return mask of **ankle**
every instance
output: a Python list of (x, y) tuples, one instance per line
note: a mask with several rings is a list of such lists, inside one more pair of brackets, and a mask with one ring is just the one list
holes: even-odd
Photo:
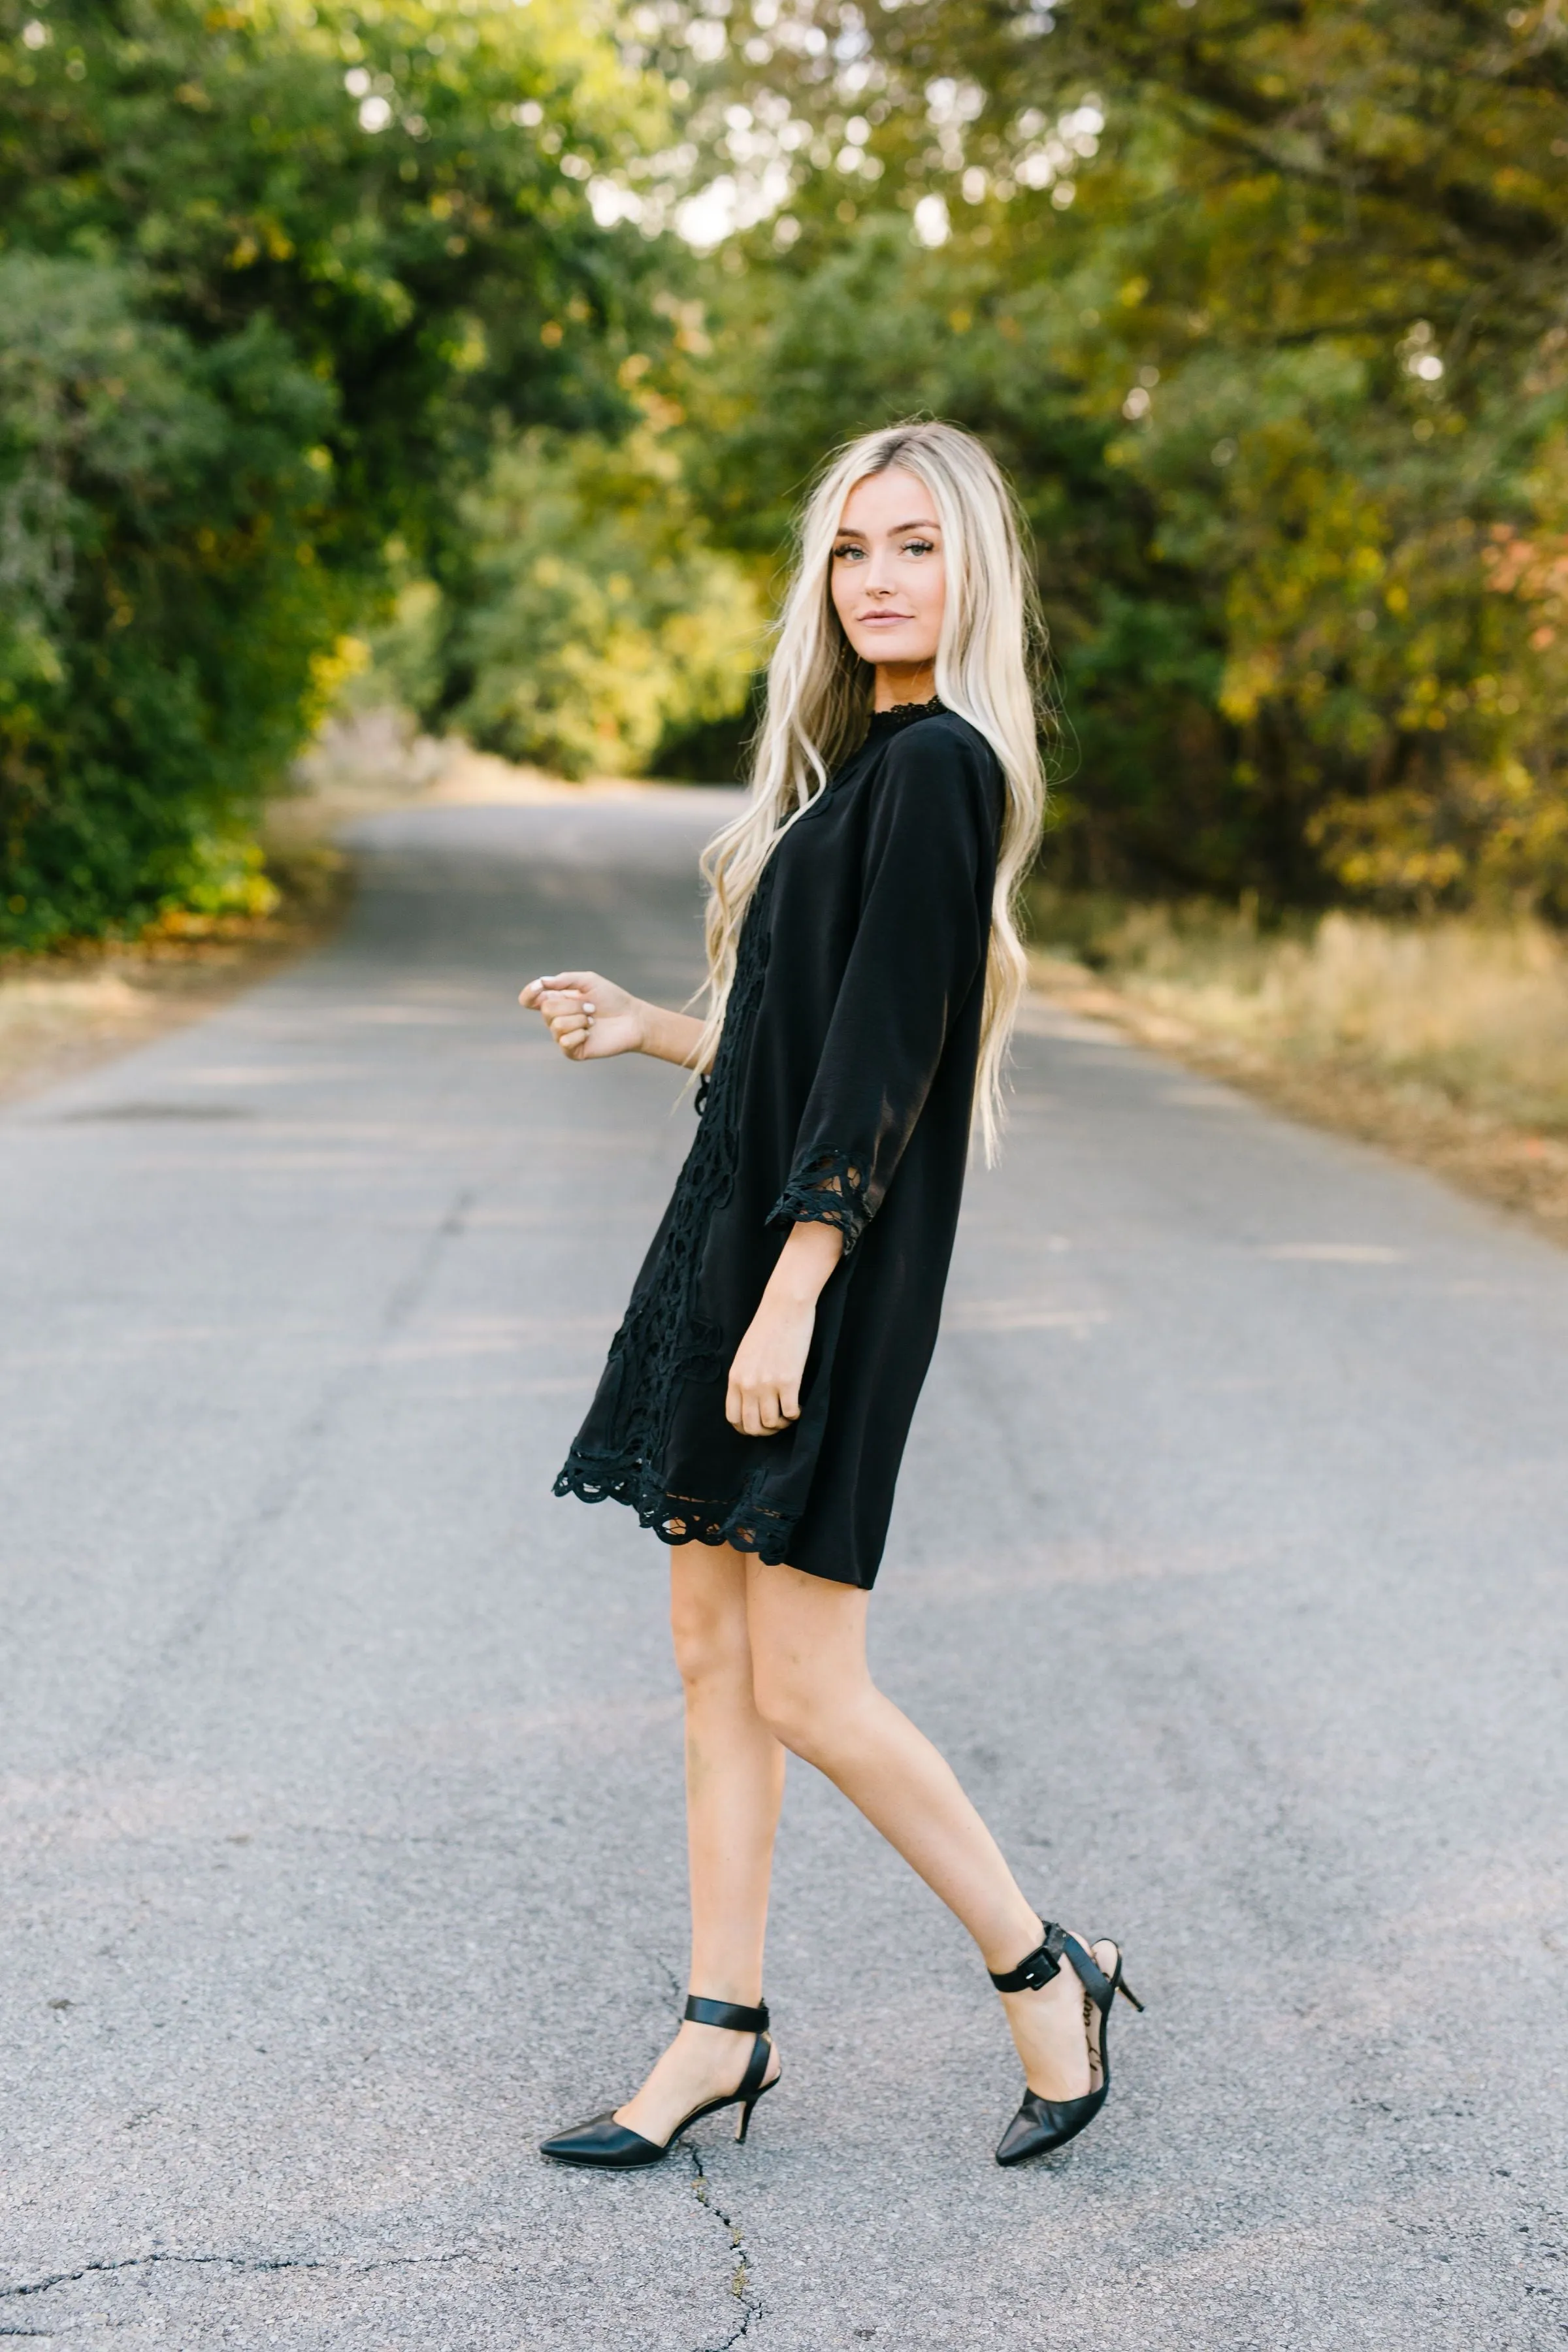
[(749, 2042), (755, 2038), (752, 2033), (683, 2020), (679, 2029), (675, 2042), (695, 2054), (726, 2053), (743, 2042)]
[(987, 1971), (994, 1976), (1013, 1973), (1038, 1950), (1045, 1937), (1045, 1923), (1026, 1909), (1022, 1916), (1013, 1912), (999, 1927), (994, 1938), (982, 1942), (980, 1948)]
[(686, 2000), (719, 2004), (748, 2010), (759, 2010), (764, 2006), (760, 1973), (705, 1969), (691, 1971)]

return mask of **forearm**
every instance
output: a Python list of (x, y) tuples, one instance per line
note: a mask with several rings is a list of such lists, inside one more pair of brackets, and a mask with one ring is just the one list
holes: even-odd
[(843, 1254), (844, 1236), (837, 1225), (824, 1222), (802, 1222), (793, 1225), (763, 1295), (764, 1302), (790, 1307), (814, 1307)]
[(642, 1034), (639, 1049), (643, 1054), (689, 1069), (695, 1066), (695, 1059), (704, 1024), (693, 1016), (645, 1003), (640, 1006)]

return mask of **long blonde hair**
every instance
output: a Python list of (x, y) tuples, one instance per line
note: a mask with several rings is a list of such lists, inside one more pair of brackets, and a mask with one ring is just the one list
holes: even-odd
[(743, 918), (768, 860), (783, 835), (816, 800), (836, 768), (860, 744), (871, 714), (875, 672), (850, 647), (831, 600), (829, 563), (846, 498), (856, 482), (893, 467), (916, 476), (932, 499), (944, 540), (946, 598), (935, 668), (938, 698), (985, 737), (1000, 764), (1006, 793), (987, 960), (975, 1108), (987, 1164), (996, 1159), (1004, 1114), (1003, 1073), (1027, 968), (1017, 924), (1018, 897), (1038, 847), (1047, 792), (1038, 740), (1043, 705), (1037, 698), (1046, 641), (1014, 499), (995, 462), (979, 440), (950, 424), (913, 420), (856, 439), (831, 458), (805, 503), (797, 530), (797, 552), (768, 669), (765, 713), (753, 744), (749, 803), (710, 844), (700, 863), (709, 889), (706, 920), (710, 1003), (695, 1066), (709, 1066), (723, 1023)]

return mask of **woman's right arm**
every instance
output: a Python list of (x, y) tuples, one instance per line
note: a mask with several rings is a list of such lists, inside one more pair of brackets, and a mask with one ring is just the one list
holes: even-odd
[(595, 972), (574, 971), (544, 976), (529, 983), (520, 993), (520, 1004), (541, 1013), (564, 1055), (576, 1062), (607, 1057), (637, 1051), (689, 1069), (693, 1067), (704, 1024), (693, 1016), (647, 1003)]

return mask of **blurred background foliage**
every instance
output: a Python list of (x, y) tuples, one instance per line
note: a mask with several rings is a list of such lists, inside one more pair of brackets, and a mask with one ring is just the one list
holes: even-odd
[(643, 426), (616, 438), (538, 428), (502, 440), (485, 476), (461, 497), (442, 586), (416, 579), (402, 592), (391, 624), (373, 642), (376, 666), (361, 696), (385, 681), (431, 725), (455, 729), (479, 747), (574, 778), (593, 773), (644, 774), (670, 762), (677, 774), (713, 726), (723, 730), (718, 762), (733, 761), (734, 717), (743, 709), (766, 622), (752, 577), (713, 550), (668, 442)]
[(1068, 743), (1046, 866), (1060, 886), (1288, 908), (1568, 915), (1568, 788), (1561, 723), (1568, 676), (1568, 326), (1559, 254), (1568, 215), (1568, 34), (1553, 4), (1480, 11), (1459, 0), (651, 0), (622, 10), (493, 0), (199, 7), (185, 0), (0, 0), (9, 38), (0, 74), (0, 924), (21, 944), (141, 921), (163, 906), (255, 889), (247, 845), (257, 805), (367, 639), (376, 661), (354, 692), (394, 691), (428, 725), (558, 769), (730, 776), (742, 749), (791, 505), (823, 452), (844, 436), (919, 411), (973, 425), (1011, 468), (1036, 533)]
[(594, 170), (659, 136), (661, 97), (567, 1), (306, 6), (289, 0), (60, 0), (21, 10), (4, 0), (0, 96), (0, 938), (22, 947), (142, 922), (174, 903), (244, 901), (254, 882), (249, 830), (342, 670), (339, 638), (387, 592), (390, 541), (440, 562), (458, 486), (484, 473), (497, 433), (523, 421), (612, 431), (632, 414), (605, 360), (643, 307), (648, 244), (597, 227), (583, 187)]

